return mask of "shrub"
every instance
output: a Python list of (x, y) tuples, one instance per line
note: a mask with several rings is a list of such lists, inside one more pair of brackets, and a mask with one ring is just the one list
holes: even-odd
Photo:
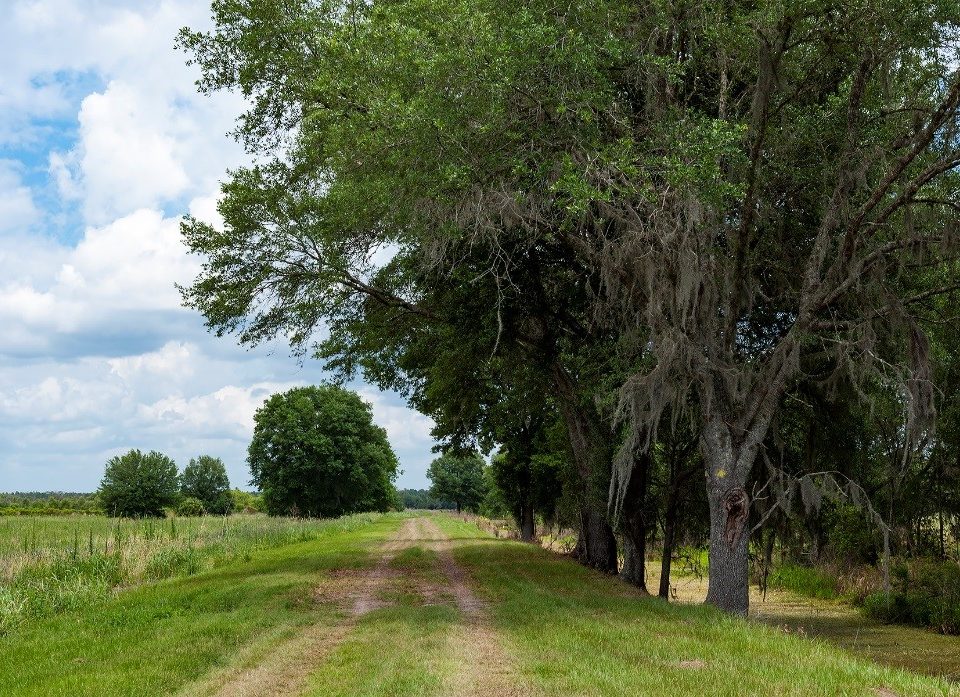
[(910, 624), (932, 628), (944, 634), (960, 634), (960, 566), (954, 562), (943, 562), (920, 560), (908, 565), (899, 565), (893, 574), (893, 587), (889, 596), (884, 592), (873, 593), (864, 600), (863, 610), (867, 615), (885, 622)]
[(175, 504), (178, 496), (178, 477), (175, 463), (167, 456), (155, 451), (145, 454), (138, 450), (132, 450), (125, 454), (109, 459), (98, 493), (101, 506), (107, 515), (129, 517), (163, 517), (165, 508)]
[(238, 489), (231, 489), (230, 494), (232, 505), (232, 510), (236, 513), (253, 513), (264, 511), (263, 496)]
[(188, 496), (181, 500), (176, 507), (176, 515), (184, 517), (191, 517), (202, 516), (205, 512), (205, 508), (202, 502), (197, 498)]

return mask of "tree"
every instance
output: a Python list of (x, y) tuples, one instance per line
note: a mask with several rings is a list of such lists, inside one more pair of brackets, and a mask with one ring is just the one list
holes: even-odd
[(106, 515), (125, 517), (163, 517), (165, 508), (175, 505), (178, 495), (178, 477), (176, 465), (172, 459), (156, 451), (144, 453), (138, 450), (131, 450), (124, 455), (116, 456), (108, 460), (98, 493), (100, 504)]
[(428, 469), (427, 476), (431, 482), (430, 495), (438, 499), (453, 501), (458, 513), (465, 509), (476, 510), (486, 495), (486, 484), (484, 478), (484, 460), (477, 452), (461, 455), (447, 453), (432, 461)]
[[(552, 215), (529, 228), (514, 209), (547, 172), (569, 171), (566, 142), (578, 125), (592, 123), (596, 61), (583, 59), (586, 46), (615, 50), (613, 24), (629, 4), (579, 4), (560, 16), (552, 3), (436, 3), (427, 13), (415, 2), (380, 4), (288, 2), (282, 12), (263, 2), (214, 2), (214, 32), (182, 31), (179, 41), (201, 68), (200, 90), (239, 89), (254, 102), (236, 134), (250, 150), (261, 153), (263, 165), (235, 171), (225, 186), (220, 211), (227, 223), (223, 231), (192, 219), (182, 226), (186, 245), (206, 258), (203, 273), (184, 292), (185, 303), (201, 311), (217, 333), (235, 332), (244, 344), (281, 335), (301, 351), (308, 349), (322, 319), (335, 346), (345, 326), (349, 332), (369, 300), (392, 312), (393, 325), (414, 318), (442, 334), (484, 339), (487, 357), (506, 346), (522, 347), (530, 364), (543, 373), (565, 421), (578, 476), (579, 536), (576, 556), (586, 564), (615, 573), (618, 552), (605, 505), (612, 447), (606, 416), (595, 412), (590, 371), (579, 372), (579, 339), (606, 340), (604, 328), (580, 315), (601, 281), (576, 258)], [(420, 294), (455, 278), (458, 294), (484, 303), (478, 319), (462, 309), (459, 323), (446, 324), (447, 315)], [(378, 270), (371, 262), (385, 245), (398, 250), (393, 262)], [(536, 105), (563, 95), (571, 99), (544, 112)], [(475, 76), (466, 86), (450, 80), (461, 73)], [(449, 144), (467, 157), (451, 162)], [(522, 271), (508, 267), (515, 259), (524, 263)], [(557, 118), (530, 118), (531, 111)]]
[(334, 517), (356, 512), (389, 510), (397, 501), (393, 483), (397, 470), (397, 461), (383, 429), (373, 423), (371, 408), (357, 394), (335, 386), (314, 386), (293, 389), (273, 396), (256, 412), (254, 434), (247, 454), (253, 482), (262, 493), (266, 511), (272, 515), (297, 515)]
[[(254, 102), (238, 131), (249, 148), (266, 156), (263, 165), (233, 172), (221, 207), (227, 231), (188, 221), (183, 230), (190, 248), (211, 258), (185, 299), (204, 313), (211, 326), (251, 342), (281, 334), (302, 345), (313, 335), (320, 317), (342, 322), (358, 316), (367, 297), (401, 314), (433, 318), (426, 282), (445, 277), (493, 283), (480, 331), (513, 339), (546, 367), (583, 483), (582, 539), (599, 541), (589, 558), (610, 566), (609, 522), (589, 497), (605, 479), (618, 514), (646, 485), (632, 476), (653, 444), (664, 413), (689, 417), (704, 461), (711, 521), (710, 602), (733, 613), (746, 614), (751, 503), (747, 488), (784, 399), (814, 364), (830, 367), (817, 380), (849, 384), (856, 395), (871, 381), (898, 385), (907, 431), (917, 434), (933, 410), (927, 316), (936, 297), (956, 293), (957, 197), (960, 9), (953, 3), (862, 2), (709, 3), (588, 1), (563, 6), (545, 0), (447, 3), (315, 3), (304, 0), (278, 8), (262, 2), (216, 2), (214, 32), (180, 36), (202, 68), (201, 89), (240, 89)], [(596, 411), (592, 375), (584, 335), (620, 357), (617, 427)], [(369, 262), (386, 245), (419, 274), (391, 284)], [(610, 454), (623, 441), (611, 472)]]
[(223, 515), (230, 513), (233, 507), (233, 503), (230, 492), (230, 485), (224, 464), (221, 459), (201, 454), (198, 458), (191, 459), (181, 475), (181, 492), (183, 496), (195, 498), (200, 501), (205, 511), (210, 514)]

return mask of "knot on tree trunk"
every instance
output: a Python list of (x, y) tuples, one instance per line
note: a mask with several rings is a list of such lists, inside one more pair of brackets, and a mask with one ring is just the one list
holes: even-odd
[(745, 526), (749, 513), (749, 499), (744, 489), (739, 487), (729, 491), (724, 497), (723, 503), (726, 514), (725, 540), (732, 549), (736, 544)]

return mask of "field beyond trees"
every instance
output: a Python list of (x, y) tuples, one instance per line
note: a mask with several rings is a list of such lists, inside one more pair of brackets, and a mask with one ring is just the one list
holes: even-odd
[[(355, 516), (329, 521), (298, 522), (255, 517), (178, 521), (178, 543), (168, 539), (168, 522), (123, 522), (124, 550), (144, 550), (130, 557), (148, 559), (166, 549), (197, 549), (205, 564), (163, 581), (130, 575), (129, 586), (43, 616), (25, 618), (0, 636), (0, 684), (4, 693), (23, 695), (132, 695), (136, 694), (231, 695), (303, 694), (308, 695), (593, 695), (700, 694), (723, 695), (960, 695), (944, 680), (879, 666), (826, 643), (698, 606), (664, 603), (611, 576), (600, 574), (534, 545), (493, 538), (471, 522), (448, 514), (393, 513)], [(105, 545), (116, 522), (99, 519), (16, 519), (0, 530), (0, 556), (7, 570), (11, 561), (53, 555), (81, 531)]]

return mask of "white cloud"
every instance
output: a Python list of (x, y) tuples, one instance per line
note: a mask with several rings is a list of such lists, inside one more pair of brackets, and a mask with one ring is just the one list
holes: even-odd
[[(172, 45), (180, 26), (205, 27), (208, 21), (208, 3), (185, 0), (16, 0), (5, 4), (0, 36), (5, 64), (0, 74), (0, 431), (0, 489), (94, 490), (107, 458), (132, 447), (163, 450), (182, 464), (201, 452), (224, 457), (233, 483), (245, 485), (249, 476), (244, 463), (255, 411), (272, 392), (325, 379), (316, 363), (298, 364), (280, 344), (247, 351), (205, 332), (200, 317), (182, 308), (174, 283), (188, 283), (198, 272), (199, 260), (187, 255), (180, 241), (179, 218), (185, 211), (220, 226), (215, 193), (226, 170), (244, 162), (243, 150), (225, 135), (244, 106), (239, 95), (200, 96), (195, 89), (196, 71)], [(406, 472), (401, 485), (424, 486), (432, 422), (406, 408), (398, 398), (363, 386), (361, 395), (373, 404), (374, 419), (385, 428)], [(46, 183), (36, 183), (37, 172), (45, 172)]]
[(390, 400), (384, 394), (369, 387), (362, 387), (356, 391), (366, 401), (371, 404), (375, 422), (386, 430), (391, 444), (395, 450), (413, 447), (431, 442), (431, 437), (430, 433), (435, 423), (431, 419), (403, 405)]
[(40, 212), (34, 202), (32, 193), (28, 187), (24, 186), (18, 173), (16, 163), (0, 159), (0, 233), (11, 231), (20, 231), (32, 227), (40, 218)]

